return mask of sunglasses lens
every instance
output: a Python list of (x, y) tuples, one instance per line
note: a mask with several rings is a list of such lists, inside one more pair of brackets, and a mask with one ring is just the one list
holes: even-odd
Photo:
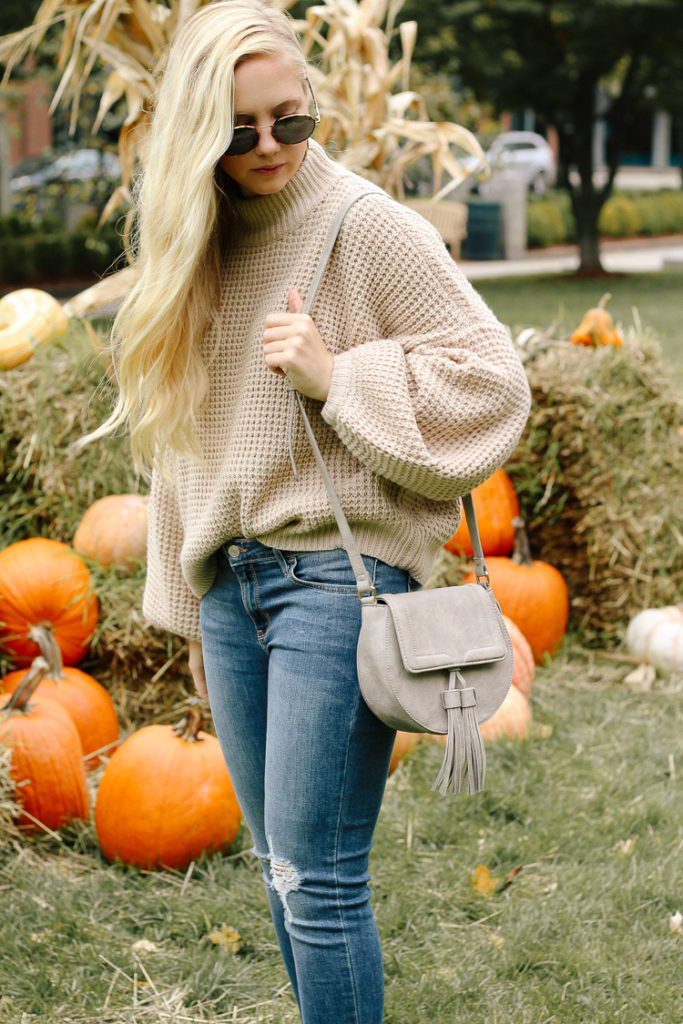
[[(288, 145), (296, 144), (304, 141), (312, 135), (316, 125), (315, 119), (308, 115), (293, 115), (276, 120), (271, 127), (272, 135), (278, 142)], [(233, 131), (233, 137), (226, 151), (226, 155), (231, 156), (245, 154), (255, 148), (259, 139), (259, 132), (255, 127), (245, 126), (236, 126)]]
[(233, 137), (226, 151), (226, 155), (242, 155), (248, 152), (257, 145), (259, 136), (257, 129), (245, 126), (234, 128)]
[(276, 120), (272, 128), (272, 132), (276, 140), (284, 144), (296, 144), (304, 141), (311, 136), (315, 127), (315, 119), (308, 115), (295, 115)]

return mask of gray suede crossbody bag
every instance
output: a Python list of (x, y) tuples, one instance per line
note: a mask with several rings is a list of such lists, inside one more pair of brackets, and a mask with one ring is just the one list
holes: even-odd
[[(476, 583), (395, 594), (377, 594), (367, 571), (317, 443), (299, 393), (290, 385), (329, 498), (356, 580), (363, 618), (357, 647), (357, 665), (360, 688), (365, 701), (379, 719), (396, 730), (447, 735), (443, 762), (433, 787), (443, 794), (462, 791), (466, 776), (469, 794), (483, 789), (486, 759), (479, 724), (489, 719), (502, 704), (512, 680), (512, 648), (502, 615), (489, 583), (471, 493), (461, 498), (473, 547)], [(370, 189), (349, 196), (341, 205), (327, 235), (320, 261), (304, 304), (304, 312), (309, 312), (346, 212), (361, 196), (377, 190)]]

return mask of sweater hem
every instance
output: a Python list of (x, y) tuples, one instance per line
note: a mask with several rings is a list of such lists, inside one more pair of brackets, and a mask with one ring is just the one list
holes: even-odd
[[(391, 533), (385, 524), (351, 524), (353, 537), (362, 555), (378, 559), (393, 567), (404, 569), (423, 586), (429, 578), (434, 562), (443, 542), (437, 539), (428, 539), (416, 545), (414, 524), (410, 524), (411, 532)], [(284, 551), (325, 551), (344, 547), (338, 528), (333, 526), (320, 529), (302, 536), (292, 536), (288, 531), (274, 531), (256, 538), (261, 544)]]

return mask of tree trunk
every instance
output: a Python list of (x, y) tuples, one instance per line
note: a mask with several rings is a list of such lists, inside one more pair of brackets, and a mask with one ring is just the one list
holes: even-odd
[(596, 201), (590, 202), (586, 201), (585, 194), (582, 203), (575, 203), (572, 195), (572, 204), (577, 226), (577, 236), (579, 251), (579, 262), (578, 275), (597, 276), (604, 272), (601, 261), (600, 246), (600, 236), (598, 226), (599, 214), (602, 203), (597, 196), (592, 197)]
[(576, 223), (579, 252), (579, 263), (578, 274), (588, 276), (603, 274), (600, 254), (600, 239), (598, 221), (601, 208), (607, 196), (603, 189), (597, 189), (594, 182), (593, 129), (596, 117), (596, 96), (597, 82), (588, 76), (578, 94), (572, 132), (569, 139), (571, 157), (579, 179), (578, 184), (568, 181), (571, 203)]

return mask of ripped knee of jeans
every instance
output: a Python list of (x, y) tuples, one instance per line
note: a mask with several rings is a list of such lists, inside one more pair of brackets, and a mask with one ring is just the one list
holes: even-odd
[(254, 851), (264, 865), (267, 865), (269, 870), (266, 876), (266, 882), (279, 897), (288, 918), (292, 918), (287, 902), (287, 894), (299, 890), (301, 883), (301, 877), (295, 865), (288, 859), (277, 856), (274, 852), (271, 838), (268, 836), (268, 853), (264, 854)]

